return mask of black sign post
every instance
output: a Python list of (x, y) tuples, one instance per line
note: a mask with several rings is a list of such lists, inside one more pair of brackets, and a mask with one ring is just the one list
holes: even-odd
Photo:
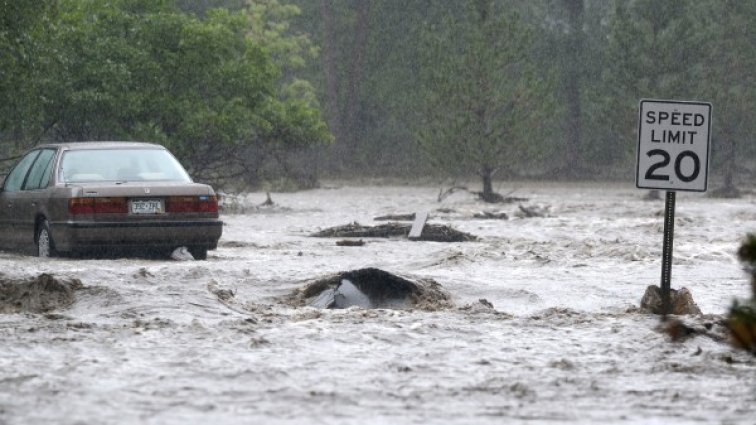
[(666, 315), (671, 313), (671, 273), (673, 254), (674, 224), (675, 214), (676, 191), (667, 191), (665, 201), (664, 227), (663, 246), (662, 261), (661, 280), (662, 314)]
[(666, 190), (661, 280), (662, 314), (666, 315), (671, 313), (671, 270), (672, 266), (676, 191), (706, 192), (708, 184), (708, 177), (711, 125), (711, 104), (704, 102), (644, 99), (640, 101), (636, 179), (636, 187), (642, 189)]

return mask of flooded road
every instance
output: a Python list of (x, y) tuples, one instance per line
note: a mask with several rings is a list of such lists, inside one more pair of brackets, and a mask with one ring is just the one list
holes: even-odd
[[(73, 301), (47, 312), (0, 313), (0, 424), (71, 424), (300, 423), (359, 424), (448, 423), (700, 423), (753, 424), (756, 401), (756, 359), (704, 335), (673, 344), (659, 328), (659, 318), (637, 311), (646, 286), (659, 283), (664, 201), (643, 201), (644, 193), (628, 186), (521, 184), (515, 195), (528, 201), (488, 206), (461, 192), (438, 203), (436, 187), (337, 187), (290, 194), (273, 194), (274, 207), (254, 207), (265, 200), (265, 194), (250, 194), (240, 200), (248, 207), (244, 214), (226, 215), (222, 244), (203, 261), (184, 262), (155, 259), (42, 259), (0, 252), (0, 280), (26, 280), (42, 273), (82, 281)], [(756, 231), (756, 197), (720, 200), (678, 193), (672, 287), (688, 287), (704, 315), (683, 319), (692, 326), (716, 328), (735, 297), (749, 297), (748, 281), (734, 255), (744, 234)], [(291, 295), (326, 275), (371, 267), (411, 278), (437, 281), (452, 300), (413, 309), (322, 309), (291, 304)], [(317, 231), (354, 222), (375, 226), (375, 216), (430, 211), (430, 221), (478, 236), (478, 241), (451, 243), (365, 238), (363, 246), (338, 246), (335, 239), (309, 237)], [(543, 217), (518, 217), (519, 205), (545, 212)], [(508, 215), (509, 220), (474, 218), (480, 212)]]

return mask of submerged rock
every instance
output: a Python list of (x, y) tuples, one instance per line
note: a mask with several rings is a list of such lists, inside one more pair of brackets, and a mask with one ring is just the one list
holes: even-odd
[(435, 310), (452, 307), (451, 297), (435, 281), (431, 280), (412, 281), (376, 268), (366, 268), (341, 273), (317, 280), (309, 284), (305, 288), (295, 291), (290, 298), (291, 303), (297, 306), (309, 306), (326, 309), (342, 309), (352, 307), (358, 307), (366, 309), (382, 308), (389, 309), (404, 309), (415, 308), (427, 310)]
[[(684, 287), (678, 290), (671, 289), (670, 294), (671, 314), (678, 315), (699, 315), (703, 313), (694, 301), (691, 293), (688, 289)], [(640, 308), (654, 314), (662, 314), (662, 299), (660, 286), (650, 285), (647, 288), (642, 298)]]
[(79, 279), (69, 279), (57, 278), (48, 274), (42, 274), (35, 278), (16, 280), (5, 278), (0, 279), (0, 314), (12, 314), (24, 312), (37, 313), (43, 313), (67, 307), (75, 302), (75, 291), (84, 287)]

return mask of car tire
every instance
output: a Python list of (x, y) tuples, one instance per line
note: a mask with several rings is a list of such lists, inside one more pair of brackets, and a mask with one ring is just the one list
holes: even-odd
[(38, 228), (36, 238), (35, 237), (37, 248), (37, 256), (43, 258), (53, 257), (56, 256), (56, 252), (54, 248), (54, 243), (51, 231), (47, 220), (43, 220)]
[(207, 259), (208, 249), (206, 246), (194, 246), (188, 248), (189, 252), (191, 253), (195, 260), (205, 260)]

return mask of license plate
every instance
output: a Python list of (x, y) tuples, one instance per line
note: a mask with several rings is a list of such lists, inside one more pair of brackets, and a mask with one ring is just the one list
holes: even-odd
[(130, 203), (130, 212), (133, 214), (160, 214), (164, 213), (163, 199), (149, 199), (147, 200), (132, 200)]

